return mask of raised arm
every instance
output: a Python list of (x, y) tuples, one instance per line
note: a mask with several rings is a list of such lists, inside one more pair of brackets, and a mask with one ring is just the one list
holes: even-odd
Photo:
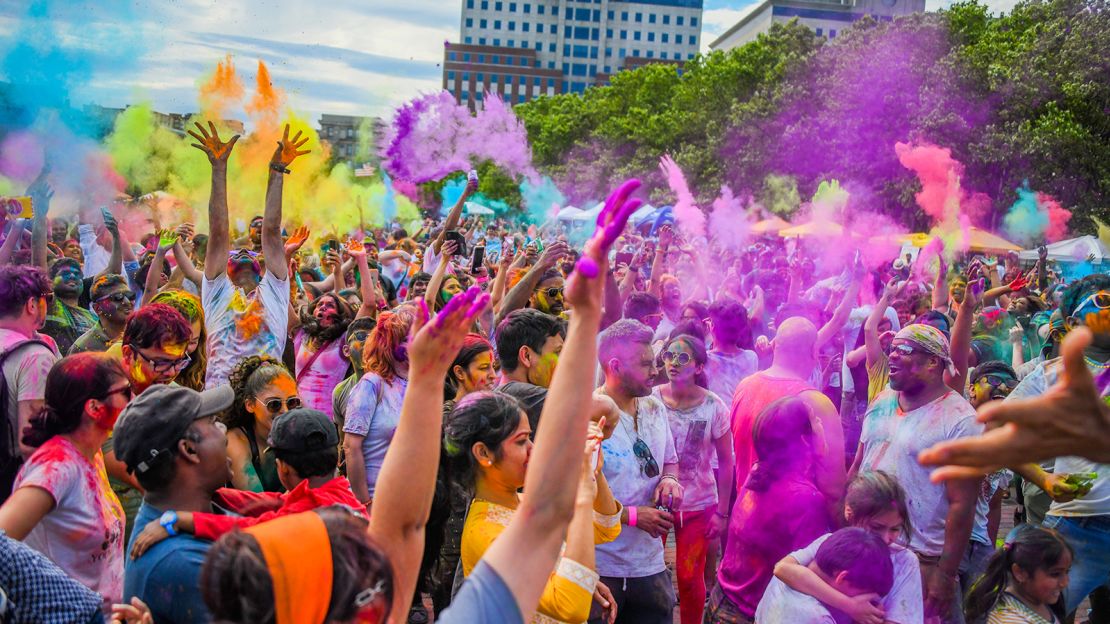
[(177, 264), (177, 268), (181, 271), (185, 278), (191, 281), (199, 287), (202, 281), (203, 275), (194, 265), (189, 255), (185, 250), (181, 242), (180, 234), (173, 248), (174, 258)]
[(523, 260), (523, 254), (517, 254), (516, 259), (509, 253), (507, 249), (503, 249), (501, 257), (499, 259), (497, 272), (491, 288), (491, 303), (494, 311), (496, 311), (505, 294), (506, 286), (508, 279), (508, 275), (513, 268), (517, 266), (517, 262)]
[(593, 387), (597, 358), (596, 337), (600, 324), (608, 252), (630, 215), (641, 203), (628, 197), (639, 185), (639, 181), (629, 181), (612, 194), (599, 218), (599, 228), (588, 244), (567, 285), (566, 298), (573, 307), (560, 365), (554, 375), (536, 434), (536, 439), (524, 485), (526, 494), (508, 526), (486, 551), (483, 560), (495, 570), (508, 586), (526, 620), (530, 618), (557, 560), (568, 525), (573, 515), (580, 480), (571, 476), (579, 474), (590, 414), (591, 395), (581, 389)]
[(972, 327), (976, 308), (982, 293), (983, 283), (979, 280), (972, 280), (968, 285), (965, 292), (964, 299), (959, 305), (956, 321), (953, 326), (950, 352), (953, 364), (956, 369), (956, 375), (950, 375), (945, 371), (946, 385), (957, 393), (963, 393), (968, 373), (968, 357), (970, 350), (972, 334)]
[(159, 277), (162, 273), (166, 254), (178, 241), (176, 233), (166, 230), (159, 232), (159, 243), (151, 262), (144, 287), (142, 303), (144, 306), (150, 303), (154, 296), (158, 294), (159, 286)]
[(103, 222), (112, 239), (112, 248), (107, 266), (100, 274), (122, 274), (123, 251), (120, 233), (118, 224), (111, 212), (102, 207), (101, 211)]
[(261, 245), (264, 258), (274, 258), (274, 262), (267, 262), (267, 271), (275, 278), (282, 281), (288, 278), (288, 267), (285, 260), (284, 243), (281, 234), (283, 182), (284, 175), (291, 172), (288, 167), (296, 158), (310, 152), (299, 149), (307, 143), (308, 138), (301, 139), (300, 130), (290, 139), (289, 134), (290, 128), (288, 124), (284, 128), (282, 140), (278, 142), (277, 147), (271, 159), (266, 195), (261, 236)]
[(557, 241), (546, 247), (538, 260), (512, 289), (506, 295), (496, 316), (495, 323), (497, 324), (510, 313), (525, 306), (545, 272), (551, 269), (560, 259), (569, 254), (569, 248), (564, 241)]
[(191, 145), (207, 154), (212, 168), (211, 186), (208, 213), (209, 238), (205, 260), (204, 274), (207, 279), (213, 280), (226, 271), (226, 265), (230, 248), (230, 239), (227, 200), (227, 167), (228, 159), (240, 135), (233, 135), (229, 141), (225, 142), (221, 140), (213, 123), (208, 121), (208, 131), (199, 123), (195, 123), (199, 134), (191, 130), (187, 133), (199, 142)]
[(378, 313), (378, 308), (376, 284), (378, 280), (378, 271), (369, 269), (366, 251), (361, 242), (352, 239), (347, 246), (349, 254), (355, 259), (361, 277), (360, 288), (362, 302), (355, 318), (374, 316)]
[(48, 265), (47, 244), (48, 233), (47, 218), (50, 201), (53, 195), (53, 190), (45, 180), (47, 171), (45, 168), (27, 190), (32, 199), (33, 216), (32, 227), (32, 264), (46, 270)]
[(432, 244), (435, 253), (439, 254), (444, 241), (446, 232), (455, 229), (457, 226), (463, 209), (466, 202), (477, 190), (478, 182), (477, 178), (469, 178), (467, 184), (459, 198), (449, 213), (437, 237)]
[(443, 252), (439, 257), (439, 261), (430, 279), (425, 291), (424, 300), (429, 309), (434, 310), (436, 306), (437, 299), (445, 277), (447, 265), (458, 247), (456, 241), (448, 241), (442, 248)]
[(425, 525), (429, 516), (439, 461), (443, 392), (443, 386), (447, 371), (460, 348), (473, 319), (488, 305), (489, 297), (472, 287), (468, 292), (455, 296), (435, 319), (429, 321), (427, 306), (422, 306), (413, 325), (408, 351), (410, 376), (397, 427), (379, 473), (368, 533), (385, 549), (394, 570), (393, 622), (403, 622), (410, 607), (423, 554)]
[(869, 368), (879, 362), (883, 355), (879, 338), (878, 328), (892, 299), (898, 291), (897, 278), (893, 278), (887, 283), (882, 294), (865, 322), (863, 326), (866, 355), (866, 364)]
[(658, 238), (658, 242), (655, 249), (655, 254), (651, 268), (651, 274), (648, 286), (648, 293), (661, 298), (661, 284), (660, 280), (665, 271), (665, 261), (667, 253), (674, 238), (673, 229), (668, 224), (660, 228)]
[(818, 331), (815, 348), (819, 349), (836, 335), (845, 325), (853, 308), (857, 302), (862, 279), (866, 270), (860, 262), (854, 265), (850, 282), (844, 294), (831, 319)]
[(14, 219), (11, 223), (8, 234), (0, 248), (0, 265), (10, 264), (12, 256), (19, 246), (24, 230), (24, 219)]

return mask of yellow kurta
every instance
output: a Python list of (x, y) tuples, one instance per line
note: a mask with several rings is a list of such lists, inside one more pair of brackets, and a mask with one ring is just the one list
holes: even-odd
[[(594, 589), (599, 577), (596, 571), (565, 557), (561, 557), (545, 587), (532, 622), (544, 624), (554, 622), (578, 624), (588, 620)], [(484, 553), (510, 522), (515, 510), (476, 498), (471, 505), (463, 530), (461, 546), (461, 562), (464, 575), (469, 575)], [(619, 536), (621, 528), (620, 519), (622, 509), (618, 507), (617, 513), (609, 517), (595, 513), (594, 524), (594, 544), (611, 542)]]

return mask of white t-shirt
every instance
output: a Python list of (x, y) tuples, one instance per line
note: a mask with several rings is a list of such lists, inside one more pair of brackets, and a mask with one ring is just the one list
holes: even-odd
[[(614, 497), (626, 507), (637, 506), (654, 506), (653, 496), (665, 464), (679, 463), (668, 421), (666, 408), (658, 399), (649, 396), (636, 399), (637, 405), (638, 429), (631, 415), (621, 411), (620, 420), (611, 437), (603, 442), (604, 463), (603, 470)], [(665, 570), (663, 544), (660, 540), (635, 527), (625, 526), (615, 541), (595, 546), (597, 571), (601, 576), (637, 578), (655, 575)], [(645, 475), (642, 464), (633, 451), (633, 446), (638, 436), (646, 443), (659, 469), (659, 474), (650, 478)]]
[[(922, 583), (919, 560), (912, 551), (900, 546), (891, 546), (890, 552), (893, 568), (893, 584), (891, 590), (883, 597), (882, 602), (886, 620), (900, 624), (922, 624), (924, 617)], [(808, 546), (790, 554), (800, 565), (807, 566), (814, 561), (818, 549), (831, 534), (827, 534), (816, 539)], [(784, 619), (778, 621), (785, 622), (792, 620)]]
[(984, 427), (975, 420), (976, 410), (959, 394), (949, 391), (937, 399), (912, 411), (903, 413), (898, 405), (898, 393), (890, 388), (880, 393), (868, 408), (862, 427), (861, 440), (864, 455), (861, 464), (861, 470), (871, 471), (882, 470), (895, 477), (906, 492), (913, 531), (910, 546), (914, 551), (929, 556), (940, 556), (945, 541), (945, 525), (949, 507), (945, 486), (930, 482), (930, 469), (921, 465), (917, 459), (919, 452), (943, 441), (979, 435)]
[(124, 511), (108, 481), (102, 454), (98, 450), (94, 462), (90, 463), (71, 442), (56, 435), (35, 451), (21, 469), (15, 481), (14, 489), (33, 486), (46, 490), (55, 501), (55, 506), (28, 534), (25, 543), (49, 558), (70, 576), (103, 596), (108, 604), (122, 602), (124, 571)]
[[(53, 351), (39, 345), (27, 345), (20, 348), (19, 352), (7, 358), (1, 370), (6, 380), (9, 395), (5, 413), (13, 420), (11, 424), (17, 440), (21, 434), (19, 423), (14, 420), (18, 418), (18, 404), (22, 401), (43, 400), (46, 378), (53, 365), (59, 358), (55, 347)], [(7, 352), (14, 346), (29, 339), (23, 334), (9, 329), (0, 329), (0, 352)], [(53, 345), (53, 338), (37, 333), (34, 338)]]
[(288, 279), (279, 281), (268, 271), (263, 274), (258, 286), (248, 297), (241, 288), (233, 286), (226, 273), (222, 273), (213, 280), (204, 279), (201, 298), (208, 338), (206, 384), (209, 388), (227, 383), (231, 371), (240, 360), (253, 355), (267, 355), (281, 360), (287, 338), (290, 295)]
[(717, 491), (712, 464), (715, 457), (714, 441), (730, 432), (729, 409), (719, 397), (711, 392), (707, 392), (705, 399), (697, 406), (685, 409), (674, 409), (666, 405), (661, 393), (661, 386), (653, 388), (652, 397), (664, 404), (679, 464), (678, 477), (684, 489), (681, 511), (700, 511), (716, 505), (718, 501)]
[[(1053, 502), (1047, 514), (1051, 515), (1081, 517), (1100, 515), (1110, 515), (1110, 464), (1099, 463), (1075, 456), (1055, 458), (1053, 472), (1061, 474), (1097, 473), (1098, 477), (1094, 480), (1091, 491), (1085, 496), (1066, 503)], [(1014, 400), (1041, 396), (1057, 382), (1063, 367), (1061, 359), (1057, 358), (1040, 364), (1029, 373), (1005, 400)], [(1091, 368), (1092, 374), (1096, 376), (1102, 371)]]
[(756, 610), (754, 621), (758, 624), (837, 624), (835, 620), (825, 605), (813, 597), (790, 588), (777, 578), (772, 578)]
[(1008, 470), (1003, 469), (986, 476), (980, 483), (980, 491), (976, 503), (976, 513), (971, 536), (972, 540), (991, 547), (993, 549), (994, 545), (990, 540), (987, 526), (990, 502), (998, 491), (1007, 488), (1012, 479), (1012, 473)]
[[(348, 399), (344, 427), (344, 432), (364, 436), (362, 447), (369, 495), (373, 498), (377, 479), (387, 451), (399, 422), (407, 380), (397, 377), (390, 383), (386, 383), (377, 373), (367, 372), (352, 389)], [(357, 461), (357, 458), (348, 458), (348, 461)]]

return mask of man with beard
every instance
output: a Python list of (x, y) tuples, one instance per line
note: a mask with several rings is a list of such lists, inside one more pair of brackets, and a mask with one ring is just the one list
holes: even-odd
[(528, 302), (528, 307), (535, 309), (547, 314), (558, 317), (565, 317), (564, 291), (565, 283), (563, 275), (558, 270), (547, 270), (541, 277)]
[(230, 250), (227, 198), (227, 160), (239, 135), (225, 142), (218, 135), (212, 122), (207, 130), (198, 123), (199, 133), (189, 132), (198, 142), (194, 146), (206, 153), (212, 167), (212, 176), (209, 209), (210, 236), (206, 255), (201, 297), (205, 315), (209, 357), (205, 383), (210, 387), (227, 383), (231, 370), (238, 361), (250, 355), (268, 355), (277, 359), (282, 357), (288, 332), (290, 291), (281, 230), (283, 181), (294, 159), (309, 152), (300, 149), (308, 139), (300, 139), (300, 131), (290, 140), (288, 125), (271, 159), (264, 214), (259, 235), (260, 247), (265, 257), (270, 259), (266, 271), (262, 271), (259, 254), (251, 249)]
[(52, 281), (54, 299), (48, 311), (46, 322), (41, 331), (55, 339), (61, 353), (68, 353), (74, 342), (84, 334), (96, 326), (98, 318), (92, 312), (79, 306), (79, 298), (83, 289), (82, 276), (80, 262), (71, 258), (65, 257), (55, 261), (50, 267), (49, 275)]
[(958, 571), (971, 537), (981, 479), (960, 479), (941, 484), (930, 482), (930, 470), (917, 462), (918, 453), (938, 442), (980, 434), (984, 428), (975, 420), (975, 411), (965, 398), (948, 387), (944, 379), (945, 372), (954, 370), (948, 339), (935, 327), (912, 323), (895, 334), (889, 357), (889, 389), (882, 391), (870, 405), (864, 419), (860, 442), (851, 476), (863, 471), (884, 471), (897, 477), (911, 502), (910, 521), (913, 531), (909, 545), (921, 562), (926, 614), (948, 622), (961, 622)]
[[(605, 384), (596, 393), (610, 397), (620, 410), (619, 422), (610, 437), (602, 443), (605, 459), (603, 470), (614, 496), (624, 506), (621, 521), (625, 526), (616, 540), (596, 547), (596, 566), (602, 582), (611, 590), (616, 606), (618, 623), (671, 624), (675, 602), (674, 589), (664, 561), (663, 537), (674, 527), (671, 510), (680, 507), (683, 490), (677, 479), (678, 460), (665, 406), (651, 395), (650, 381), (656, 372), (651, 344), (652, 332), (645, 324), (624, 318), (608, 327), (599, 336), (599, 358), (605, 374)], [(606, 619), (595, 606), (590, 622), (600, 623)]]
[(69, 351), (70, 355), (87, 351), (107, 351), (110, 346), (120, 340), (128, 317), (134, 309), (135, 296), (122, 275), (108, 274), (98, 277), (94, 282), (91, 289), (92, 306), (98, 317), (97, 325), (85, 333), (74, 342)]
[[(536, 262), (518, 282), (506, 294), (497, 313), (495, 321), (498, 325), (513, 311), (529, 306), (546, 314), (558, 315), (563, 312), (563, 277), (553, 269), (560, 260), (571, 252), (565, 241), (556, 241), (544, 250)], [(548, 283), (547, 289), (551, 289), (550, 297), (547, 292), (537, 293), (543, 283)], [(558, 312), (549, 312), (541, 308), (552, 310), (557, 308)], [(543, 302), (538, 301), (542, 298)]]

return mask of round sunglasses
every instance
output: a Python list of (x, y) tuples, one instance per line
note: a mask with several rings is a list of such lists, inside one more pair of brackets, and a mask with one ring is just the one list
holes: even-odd
[(300, 408), (302, 405), (302, 400), (297, 396), (292, 396), (283, 401), (281, 398), (275, 397), (264, 401), (263, 404), (271, 414), (278, 414), (284, 406), (285, 410), (288, 411)]
[(679, 366), (686, 366), (692, 361), (692, 357), (689, 353), (683, 352), (676, 353), (669, 351), (664, 351), (661, 355), (662, 360), (667, 364), (675, 363)]

